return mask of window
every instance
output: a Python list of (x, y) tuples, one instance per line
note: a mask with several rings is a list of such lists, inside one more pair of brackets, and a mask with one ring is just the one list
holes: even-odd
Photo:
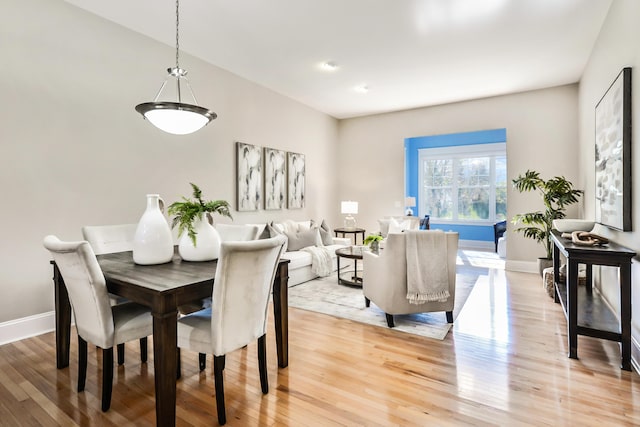
[(436, 148), (419, 149), (419, 168), (420, 216), (427, 214), (435, 221), (462, 223), (492, 223), (506, 219), (506, 143), (495, 143)]

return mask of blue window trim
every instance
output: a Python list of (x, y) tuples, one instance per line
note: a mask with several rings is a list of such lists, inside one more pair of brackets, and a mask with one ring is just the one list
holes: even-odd
[[(418, 177), (419, 173), (419, 150), (425, 148), (433, 148), (496, 143), (507, 141), (506, 128), (459, 133), (406, 138), (404, 142), (405, 154), (405, 197), (415, 197), (419, 207)], [(432, 228), (437, 229), (451, 230), (460, 232), (460, 239), (467, 240), (474, 240), (493, 241), (493, 226), (481, 226), (446, 224), (433, 224)]]

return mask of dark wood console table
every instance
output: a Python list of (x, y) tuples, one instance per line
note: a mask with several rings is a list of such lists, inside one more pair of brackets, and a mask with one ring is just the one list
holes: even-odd
[[(551, 236), (554, 246), (553, 257), (555, 292), (555, 302), (561, 303), (568, 322), (568, 333), (569, 357), (577, 360), (577, 335), (581, 335), (621, 342), (621, 369), (631, 371), (631, 259), (637, 254), (633, 250), (613, 243), (603, 246), (577, 246), (569, 239), (563, 238), (557, 230), (553, 230)], [(600, 297), (592, 291), (592, 265), (614, 266), (619, 268), (620, 303), (620, 321)], [(578, 287), (578, 264), (585, 264), (587, 268), (587, 278), (585, 287)], [(560, 282), (560, 252), (566, 257), (567, 265), (566, 284)]]

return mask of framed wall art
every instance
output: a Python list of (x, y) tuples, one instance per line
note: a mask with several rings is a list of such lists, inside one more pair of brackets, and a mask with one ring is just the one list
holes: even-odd
[(262, 201), (262, 148), (254, 145), (236, 142), (236, 167), (237, 175), (236, 179), (237, 189), (237, 211), (254, 211), (259, 209)]
[(285, 208), (286, 196), (286, 152), (280, 150), (264, 147), (264, 185), (265, 193), (264, 197), (266, 210), (277, 210)]
[(595, 107), (595, 203), (596, 207), (595, 220), (599, 223), (609, 227), (623, 231), (631, 231), (632, 226), (631, 209), (631, 68), (624, 68), (619, 74)]
[(288, 208), (291, 209), (303, 208), (305, 204), (305, 158), (304, 154), (288, 152), (287, 155), (287, 174)]

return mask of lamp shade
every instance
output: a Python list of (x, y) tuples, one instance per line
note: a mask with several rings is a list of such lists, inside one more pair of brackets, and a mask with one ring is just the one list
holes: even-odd
[(170, 102), (150, 102), (138, 105), (135, 109), (139, 112), (155, 126), (164, 131), (173, 134), (181, 135), (193, 133), (206, 125), (218, 116), (205, 108), (189, 104)]
[(342, 201), (341, 204), (341, 213), (344, 214), (357, 214), (358, 212), (358, 202), (354, 201)]
[(406, 197), (405, 200), (405, 206), (408, 207), (412, 207), (416, 206), (416, 198), (414, 197)]

